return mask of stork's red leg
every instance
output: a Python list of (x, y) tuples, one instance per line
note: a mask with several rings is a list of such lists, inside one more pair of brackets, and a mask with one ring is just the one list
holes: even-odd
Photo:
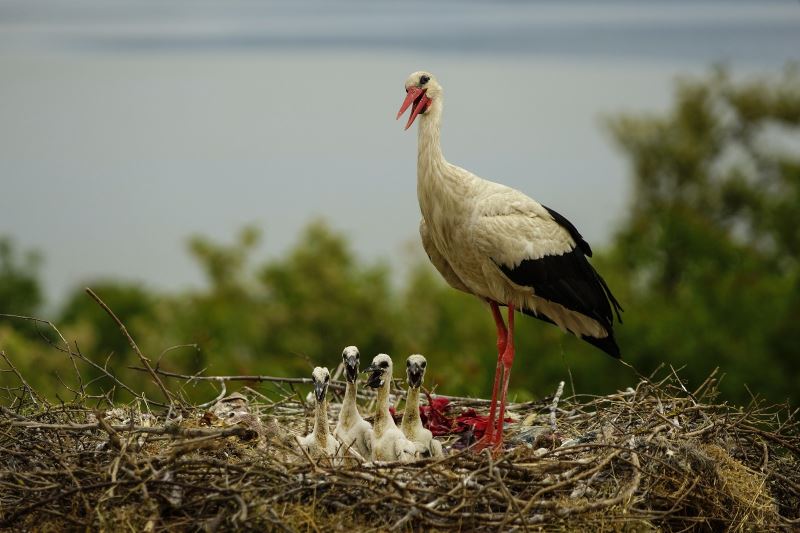
[(493, 301), (489, 301), (490, 306), (497, 330), (497, 339), (498, 357), (494, 381), (491, 401), (489, 418), (487, 422), (486, 431), (482, 440), (478, 445), (479, 450), (494, 444), (495, 436), (495, 419), (497, 403), (497, 396), (503, 364), (502, 361), (506, 348), (507, 342), (507, 330), (497, 303)]
[(505, 349), (502, 356), (503, 378), (502, 392), (500, 402), (500, 406), (495, 437), (495, 447), (499, 448), (502, 444), (503, 440), (504, 419), (508, 385), (510, 379), (511, 367), (513, 363), (515, 353), (513, 336), (514, 332), (514, 317), (515, 309), (514, 304), (508, 303), (508, 320), (507, 341)]
[(507, 330), (498, 305), (495, 301), (490, 301), (490, 306), (497, 329), (497, 336), (498, 358), (500, 358), (505, 351), (507, 339)]

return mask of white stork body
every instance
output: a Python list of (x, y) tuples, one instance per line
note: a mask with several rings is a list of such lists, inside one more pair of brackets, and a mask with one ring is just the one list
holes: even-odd
[[(452, 287), (490, 302), (498, 329), (498, 374), (503, 366), (506, 374), (501, 405), (501, 421), (507, 382), (513, 356), (513, 314), (515, 309), (555, 325), (583, 339), (615, 357), (621, 355), (613, 336), (613, 310), (619, 315), (620, 307), (603, 280), (586, 259), (593, 252), (577, 230), (567, 219), (515, 189), (483, 179), (445, 160), (440, 147), (440, 127), (443, 103), (441, 87), (430, 73), (416, 72), (406, 80), (407, 98), (398, 116), (413, 102), (412, 114), (407, 127), (419, 116), (418, 140), (417, 193), (421, 212), (420, 233), (423, 245), (432, 263)], [(497, 306), (509, 306), (508, 334)], [(496, 374), (493, 396), (495, 400), (499, 378)], [(494, 416), (494, 400), (490, 417)], [(491, 428), (486, 437), (492, 438)]]
[(516, 268), (525, 260), (535, 260), (572, 253), (578, 245), (566, 229), (559, 225), (543, 206), (514, 189), (479, 178), (459, 167), (448, 164), (444, 173), (419, 172), (418, 194), (422, 216), (420, 231), (423, 245), (432, 262), (443, 277), (452, 287), (487, 300), (505, 304), (513, 303), (516, 308), (547, 317), (562, 329), (578, 336), (601, 338), (608, 335), (606, 328), (594, 318), (539, 296), (534, 288), (516, 283), (502, 271), (502, 267)]

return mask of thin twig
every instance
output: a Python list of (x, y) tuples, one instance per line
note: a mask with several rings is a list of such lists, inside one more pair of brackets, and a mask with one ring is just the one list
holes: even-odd
[(120, 329), (131, 347), (137, 355), (144, 366), (150, 374), (153, 380), (157, 385), (168, 402), (173, 405), (174, 400), (173, 396), (163, 383), (151, 366), (149, 359), (145, 357), (123, 323), (108, 306), (92, 289), (87, 287), (85, 290), (88, 295), (98, 303), (114, 321)]
[(560, 400), (564, 390), (565, 381), (561, 381), (559, 384), (550, 406), (550, 427), (553, 433), (557, 432), (556, 417), (556, 411)]

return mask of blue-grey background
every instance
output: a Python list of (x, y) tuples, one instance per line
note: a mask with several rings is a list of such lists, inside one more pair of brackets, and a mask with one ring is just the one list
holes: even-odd
[(192, 1), (0, 1), (0, 232), (44, 254), (43, 277), (51, 307), (80, 281), (103, 276), (142, 281), (155, 288), (176, 290), (200, 284), (203, 277), (182, 246), (189, 235), (198, 233), (225, 240), (245, 223), (256, 223), (266, 230), (262, 256), (278, 256), (312, 217), (323, 217), (348, 234), (362, 258), (388, 258), (401, 276), (410, 246), (416, 248), (418, 212), (415, 193), (415, 132), (405, 132), (393, 118), (403, 98), (402, 84), (409, 72), (423, 68), (437, 74), (447, 93), (442, 143), (448, 159), (483, 176), (518, 188), (569, 216), (592, 242), (602, 246), (624, 214), (628, 195), (625, 163), (609, 142), (599, 119), (621, 111), (665, 110), (677, 75), (705, 72), (713, 62), (728, 64), (737, 78), (772, 71), (800, 55), (800, 3), (796, 1), (614, 1), (472, 2), (368, 1), (318, 2)]

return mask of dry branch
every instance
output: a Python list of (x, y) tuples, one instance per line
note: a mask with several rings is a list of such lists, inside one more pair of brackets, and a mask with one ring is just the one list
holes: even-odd
[(153, 380), (161, 391), (168, 402), (172, 403), (174, 398), (170, 391), (165, 386), (158, 375), (151, 366), (148, 358), (144, 356), (137, 344), (129, 333), (125, 325), (99, 296), (91, 289), (87, 287), (85, 291), (112, 319), (120, 329), (127, 340), (129, 344), (151, 376)]

